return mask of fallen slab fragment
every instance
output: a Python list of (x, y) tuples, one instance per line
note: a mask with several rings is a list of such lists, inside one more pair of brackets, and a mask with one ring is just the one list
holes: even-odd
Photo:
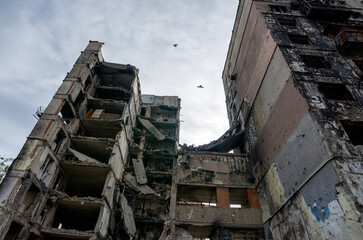
[(133, 212), (132, 208), (128, 205), (126, 197), (122, 194), (121, 195), (121, 207), (123, 215), (124, 228), (129, 235), (131, 240), (135, 235), (136, 233), (136, 227)]
[(129, 184), (135, 189), (139, 191), (143, 194), (156, 194), (155, 191), (148, 186), (146, 185), (141, 185), (137, 184), (136, 178), (130, 174), (129, 173), (124, 176), (125, 181)]
[(142, 159), (132, 159), (135, 173), (136, 177), (136, 180), (138, 184), (146, 184), (148, 180), (147, 179), (143, 163)]
[(75, 150), (74, 149), (68, 148), (71, 153), (80, 161), (85, 163), (102, 164), (101, 162), (93, 158), (86, 155)]
[(161, 141), (165, 139), (165, 137), (151, 122), (147, 120), (142, 118), (138, 118), (141, 124), (156, 138)]

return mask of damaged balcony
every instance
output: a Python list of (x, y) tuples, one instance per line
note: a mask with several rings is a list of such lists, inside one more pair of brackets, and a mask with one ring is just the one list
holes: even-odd
[[(145, 171), (143, 160), (139, 159), (132, 159), (133, 165), (133, 171), (135, 172), (135, 176), (129, 173), (124, 177), (125, 180), (130, 187), (135, 190), (139, 191), (143, 194), (154, 194), (156, 193), (163, 196), (170, 196), (171, 187), (172, 183), (172, 172), (156, 171), (151, 171), (147, 166)], [(166, 166), (162, 163), (158, 165), (161, 168)]]
[(42, 232), (45, 236), (45, 239), (58, 239), (58, 237), (68, 238), (73, 239), (88, 239), (94, 234), (95, 230), (99, 227), (102, 214), (100, 214), (104, 209), (103, 205), (98, 201), (75, 200), (71, 201), (67, 200), (57, 200), (56, 203), (47, 210), (47, 213), (43, 221), (43, 225)]
[(152, 196), (148, 196), (144, 195), (145, 196), (138, 196), (135, 198), (134, 205), (133, 205), (135, 221), (137, 222), (162, 223), (167, 220), (168, 214), (169, 205), (169, 201), (168, 201), (164, 198)]
[(95, 98), (105, 99), (110, 100), (121, 100), (128, 103), (132, 95), (132, 92), (128, 90), (126, 90), (122, 88), (111, 87), (103, 86), (96, 86), (95, 92), (93, 96)]
[(72, 137), (71, 140), (71, 149), (73, 149), (78, 152), (91, 158), (92, 161), (96, 160), (97, 161), (101, 163), (105, 163), (108, 164), (112, 151), (114, 145), (116, 141), (109, 139), (98, 138), (84, 137), (76, 136), (78, 137)]
[(88, 197), (101, 198), (104, 187), (107, 177), (109, 173), (109, 168), (106, 166), (97, 166), (99, 167), (91, 166), (78, 165), (62, 163), (62, 173), (58, 176), (59, 180), (56, 190), (61, 191), (71, 197)]
[(336, 45), (340, 53), (344, 55), (355, 56), (363, 57), (363, 50), (362, 52), (363, 46), (363, 30), (359, 29), (343, 29), (335, 38)]
[(81, 120), (81, 126), (77, 134), (83, 136), (99, 138), (108, 138), (115, 139), (117, 133), (121, 131), (122, 129), (121, 119), (121, 115), (112, 113), (107, 113), (105, 109), (101, 109), (97, 108), (95, 109), (91, 108), (84, 116)]
[(325, 2), (326, 1), (317, 0), (315, 4), (314, 2), (314, 1), (305, 1), (307, 0), (303, 1), (303, 10), (306, 14), (306, 15), (312, 19), (317, 21), (338, 22), (342, 23), (349, 19), (353, 12), (351, 9), (345, 7), (339, 3), (337, 3), (338, 5), (330, 5), (321, 4), (321, 2)]
[(137, 72), (138, 71), (134, 66), (128, 65), (120, 64), (105, 62), (100, 62), (95, 68), (95, 70), (98, 75), (100, 79), (100, 85), (104, 86), (113, 87), (117, 87), (122, 88), (128, 90), (132, 90), (132, 86), (136, 78)]
[(171, 110), (178, 111), (180, 108), (180, 102), (181, 100), (176, 96), (159, 96), (146, 94), (142, 94), (141, 97), (143, 106), (141, 110), (141, 116), (145, 116), (145, 115), (147, 111), (147, 106), (161, 108), (163, 108), (167, 110)]
[(98, 75), (98, 81), (94, 88), (89, 91), (89, 98), (97, 98), (107, 100), (117, 100), (125, 102), (129, 102), (133, 94), (136, 77), (137, 69), (129, 65), (116, 64), (112, 63), (101, 62), (95, 69)]
[[(215, 226), (215, 225), (228, 227), (251, 228), (261, 228), (263, 223), (262, 220), (261, 209), (255, 205), (255, 201), (246, 188), (229, 188), (215, 187), (179, 186), (177, 192), (176, 219), (178, 225), (190, 224), (196, 226)], [(256, 191), (253, 195), (257, 195)]]
[(166, 197), (170, 196), (171, 192), (172, 182), (172, 176), (170, 175), (164, 175), (164, 176), (160, 174), (155, 174), (151, 175), (148, 175), (148, 180), (149, 184), (148, 185), (156, 192), (162, 196)]
[[(45, 193), (40, 190), (46, 191), (48, 189), (42, 188), (44, 189), (39, 189), (35, 184), (28, 181), (21, 185), (21, 186), (18, 191), (18, 195), (17, 196), (12, 204), (12, 208), (15, 209), (25, 217), (29, 219), (33, 219), (34, 218), (39, 214), (39, 210), (44, 202), (43, 194)], [(27, 185), (28, 185), (31, 184), (31, 186), (27, 189)], [(26, 191), (25, 195), (22, 193)]]
[(165, 177), (165, 175), (172, 175), (173, 167), (173, 157), (166, 155), (166, 156), (158, 154), (158, 155), (151, 154), (145, 153), (143, 156), (143, 161), (145, 168), (146, 175), (147, 174), (156, 175), (158, 176)]
[(115, 114), (120, 116), (121, 117), (124, 113), (125, 109), (127, 109), (127, 105), (125, 102), (114, 100), (109, 100), (99, 99), (91, 97), (89, 97), (88, 100), (88, 111), (91, 109), (104, 109), (103, 115), (105, 119), (111, 119), (107, 117), (107, 114)]
[(106, 138), (115, 139), (117, 135), (117, 133), (121, 131), (122, 129), (121, 121), (94, 119), (96, 118), (82, 118), (81, 121), (82, 128), (81, 129), (77, 134), (78, 135), (90, 137), (101, 138)]
[(195, 153), (189, 153), (185, 154), (180, 158), (178, 160), (178, 167), (177, 180), (178, 184), (212, 185), (219, 186), (217, 185), (223, 184), (227, 186), (254, 186), (254, 181), (250, 164), (247, 156), (245, 155), (214, 153), (208, 153), (199, 152)]
[(138, 122), (140, 123), (138, 127), (142, 130), (143, 127), (148, 130), (147, 133), (148, 137), (152, 136), (156, 139), (160, 141), (166, 140), (177, 141), (178, 137), (178, 131), (179, 129), (177, 125), (164, 125), (163, 123), (153, 122), (149, 121), (148, 119), (139, 117)]
[(179, 140), (179, 129), (177, 125), (170, 126), (170, 125), (161, 124), (154, 122), (154, 124), (158, 129), (165, 137), (165, 138), (177, 141), (178, 138)]
[(157, 152), (167, 154), (174, 155), (177, 149), (177, 142), (174, 140), (167, 139), (163, 140), (158, 140), (153, 136), (148, 135), (146, 136), (145, 145), (145, 150), (151, 152)]
[(178, 124), (177, 111), (178, 110), (166, 107), (160, 106), (158, 107), (151, 107), (151, 114), (150, 118), (151, 122), (155, 124), (159, 123), (170, 124)]
[(241, 129), (241, 127), (240, 123), (237, 123), (229, 128), (221, 137), (216, 140), (212, 141), (208, 144), (201, 145), (196, 147), (192, 146), (183, 146), (181, 150), (181, 151), (185, 152), (186, 151), (213, 152), (217, 152), (226, 153), (236, 148), (240, 145), (243, 140), (244, 134), (244, 129)]
[[(215, 207), (247, 208), (251, 208), (250, 207), (248, 196), (248, 192), (246, 188), (227, 188), (223, 187), (201, 186), (179, 185), (177, 193), (177, 204), (180, 205), (194, 206)], [(219, 191), (223, 188), (223, 192)]]

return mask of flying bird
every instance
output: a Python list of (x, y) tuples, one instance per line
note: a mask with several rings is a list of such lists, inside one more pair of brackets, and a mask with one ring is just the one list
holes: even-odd
[(178, 45), (178, 43), (173, 44), (174, 47), (177, 47)]
[(200, 85), (198, 86), (196, 87), (198, 88), (205, 88), (201, 85)]

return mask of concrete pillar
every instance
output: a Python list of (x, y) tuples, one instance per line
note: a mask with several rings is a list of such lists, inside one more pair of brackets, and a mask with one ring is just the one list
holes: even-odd
[(225, 207), (229, 208), (230, 207), (229, 190), (228, 188), (217, 187), (217, 206), (220, 207)]
[(252, 208), (260, 208), (260, 205), (258, 196), (257, 189), (253, 188), (248, 188), (247, 191), (248, 201), (251, 209)]

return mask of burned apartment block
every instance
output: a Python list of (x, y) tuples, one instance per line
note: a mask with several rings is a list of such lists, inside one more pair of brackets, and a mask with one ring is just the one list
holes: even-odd
[(261, 1), (246, 0), (240, 1), (223, 74), (223, 79), (228, 115), (231, 127), (239, 122), (244, 130), (244, 138), (236, 152), (249, 155), (261, 206), (266, 239), (363, 239), (363, 172), (362, 168), (363, 150), (363, 73), (363, 22), (362, 11), (363, 5), (361, 1), (308, 0), (304, 1)]
[(5, 240), (26, 239), (32, 240), (43, 239), (51, 240), (84, 239), (263, 239), (264, 235), (260, 205), (248, 155), (227, 153), (236, 146), (243, 134), (239, 126), (231, 128), (217, 141), (198, 147), (179, 146), (180, 111), (181, 103), (178, 97), (141, 94), (138, 71), (134, 66), (105, 62), (101, 52), (102, 43), (90, 41), (57, 91), (44, 112), (38, 113), (39, 119), (18, 156), (13, 163), (0, 187), (0, 238)]

